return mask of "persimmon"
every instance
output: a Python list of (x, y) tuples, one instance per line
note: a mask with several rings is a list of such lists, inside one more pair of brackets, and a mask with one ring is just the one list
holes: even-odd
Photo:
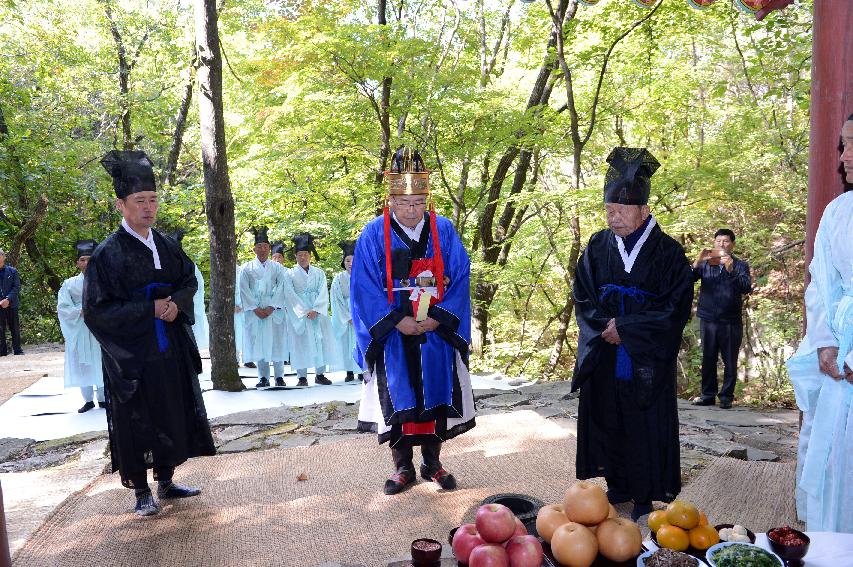
[(720, 542), (719, 535), (714, 527), (706, 525), (700, 525), (692, 529), (688, 533), (690, 545), (694, 548), (702, 550), (705, 550)]
[(649, 515), (648, 520), (648, 526), (652, 532), (657, 532), (662, 525), (668, 524), (666, 510), (655, 510)]
[(660, 546), (677, 551), (683, 551), (687, 549), (690, 542), (688, 532), (681, 528), (673, 525), (662, 525), (656, 534), (657, 541)]
[(667, 522), (672, 525), (681, 528), (685, 530), (689, 530), (699, 525), (699, 512), (695, 505), (679, 500), (675, 500), (668, 505), (666, 510)]

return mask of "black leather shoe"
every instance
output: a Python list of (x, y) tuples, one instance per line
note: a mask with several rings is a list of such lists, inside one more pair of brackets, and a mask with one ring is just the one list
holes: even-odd
[(637, 522), (639, 518), (647, 514), (649, 514), (653, 511), (653, 507), (651, 503), (645, 504), (639, 503), (635, 503), (631, 513), (631, 517), (634, 522)]
[(325, 385), (330, 385), (333, 383), (322, 374), (320, 374), (315, 377), (314, 381), (316, 384)]
[(245, 364), (244, 362), (244, 367), (249, 368), (256, 368), (256, 364), (253, 362), (246, 362)]
[(106, 408), (106, 403), (104, 402), (98, 402), (99, 409), (100, 408)]
[(309, 385), (306, 377), (300, 377), (298, 381), (297, 386), (304, 387), (308, 387)]
[(268, 378), (261, 378), (257, 384), (256, 385), (256, 389), (265, 388), (271, 387)]
[(730, 401), (720, 401), (719, 406), (720, 409), (731, 409), (732, 407), (732, 402)]
[(416, 479), (414, 473), (409, 471), (404, 471), (393, 474), (385, 481), (384, 492), (387, 495), (394, 495), (400, 493), (409, 485), (415, 483)]
[(90, 410), (95, 408), (95, 403), (91, 401), (87, 401), (82, 407), (77, 410), (78, 413), (84, 413), (89, 411)]
[(441, 467), (436, 470), (432, 471), (424, 465), (422, 465), (420, 470), (422, 478), (435, 482), (443, 489), (450, 490), (457, 488), (457, 484), (454, 476)]
[(150, 491), (149, 491), (144, 494), (136, 497), (135, 513), (140, 516), (148, 516), (155, 515), (160, 512), (160, 508)]
[(345, 379), (345, 382), (350, 382), (354, 381), (354, 373), (350, 371), (351, 372), (347, 372)]
[(358, 375), (360, 381), (364, 382), (365, 378), (365, 377), (364, 373), (362, 373)]
[(24, 351), (18, 351), (14, 352), (14, 355), (23, 355), (25, 354)]
[(193, 488), (173, 483), (170, 483), (165, 487), (159, 484), (157, 492), (160, 499), (174, 499), (192, 497), (200, 494), (201, 490), (197, 488)]
[(692, 405), (697, 406), (714, 406), (715, 404), (714, 400), (712, 399), (708, 400), (706, 399), (698, 398), (698, 399), (693, 400)]
[(284, 379), (281, 377), (276, 377), (275, 379), (275, 383), (276, 387), (285, 387), (286, 385)]

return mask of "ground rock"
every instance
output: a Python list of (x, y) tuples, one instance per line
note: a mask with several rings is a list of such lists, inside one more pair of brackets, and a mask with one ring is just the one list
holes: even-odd
[(32, 445), (36, 442), (31, 439), (4, 438), (0, 440), (0, 463), (9, 461), (20, 455)]

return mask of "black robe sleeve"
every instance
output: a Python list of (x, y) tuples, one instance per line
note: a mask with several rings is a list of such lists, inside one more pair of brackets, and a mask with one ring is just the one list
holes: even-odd
[(597, 248), (601, 233), (592, 236), (589, 244), (582, 254), (576, 269), (573, 289), (577, 322), (579, 329), (579, 337), (575, 369), (573, 374), (572, 389), (577, 390), (588, 377), (592, 375), (597, 364), (601, 346), (606, 343), (601, 336), (606, 327), (608, 322), (612, 317), (601, 310), (598, 300), (598, 293), (595, 278), (595, 270), (591, 257), (591, 251)]

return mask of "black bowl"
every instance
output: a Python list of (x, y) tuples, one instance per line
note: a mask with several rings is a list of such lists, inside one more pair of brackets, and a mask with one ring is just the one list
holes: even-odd
[(533, 497), (527, 495), (512, 493), (504, 493), (488, 497), (481, 502), (481, 505), (494, 503), (504, 505), (520, 520), (524, 523), (531, 518), (535, 518), (539, 510), (545, 503)]
[[(718, 534), (720, 530), (726, 528), (733, 528), (735, 524), (719, 524), (714, 526)], [(749, 536), (750, 543), (754, 544), (756, 540), (756, 535), (752, 531), (746, 528), (748, 538)]]
[(810, 538), (804, 533), (798, 530), (789, 527), (789, 529), (805, 541), (804, 545), (785, 545), (778, 542), (770, 537), (771, 532), (779, 528), (775, 528), (767, 531), (767, 537), (771, 550), (784, 560), (787, 566), (792, 567), (803, 565), (802, 558), (807, 554), (810, 543)]

